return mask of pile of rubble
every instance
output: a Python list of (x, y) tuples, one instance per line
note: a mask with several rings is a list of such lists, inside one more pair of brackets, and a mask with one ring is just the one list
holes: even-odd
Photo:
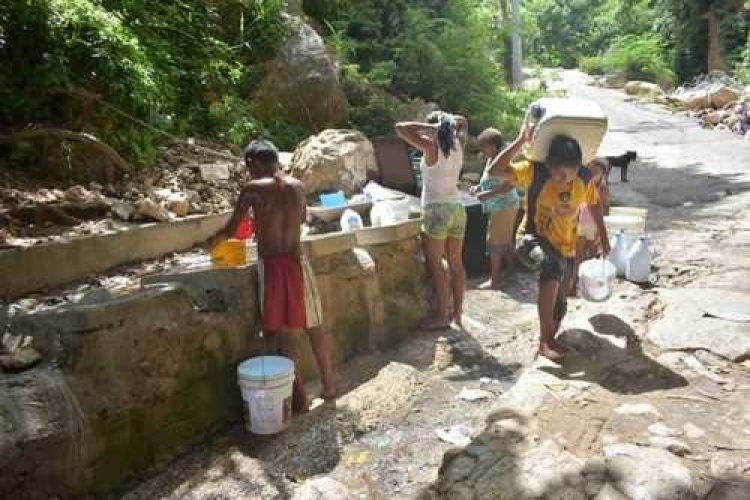
[(713, 72), (697, 79), (693, 84), (680, 87), (677, 91), (668, 97), (669, 102), (678, 106), (685, 110), (688, 116), (696, 117), (704, 127), (722, 131), (730, 131), (745, 136), (748, 124), (748, 118), (747, 109), (750, 98), (750, 89), (745, 88), (724, 73), (720, 72)]
[(101, 185), (94, 183), (74, 186), (64, 189), (26, 182), (16, 182), (11, 173), (0, 183), (0, 246), (26, 246), (49, 241), (67, 240), (73, 237), (117, 231), (129, 223), (170, 221), (196, 214), (212, 214), (230, 210), (245, 172), (239, 161), (232, 161), (230, 151), (213, 152), (193, 143), (173, 143), (162, 148), (156, 167), (128, 173), (118, 184)]

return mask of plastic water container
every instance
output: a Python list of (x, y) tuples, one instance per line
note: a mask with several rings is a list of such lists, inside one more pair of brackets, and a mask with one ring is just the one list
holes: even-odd
[(629, 250), (627, 257), (626, 270), (626, 279), (636, 283), (645, 283), (649, 281), (650, 277), (651, 262), (649, 248), (648, 238), (642, 235), (632, 246)]
[(246, 240), (230, 239), (218, 243), (211, 251), (211, 258), (213, 263), (218, 266), (225, 267), (237, 267), (247, 264), (247, 249)]
[(247, 430), (253, 434), (266, 435), (280, 433), (288, 428), (292, 414), (292, 396), (294, 377), (294, 363), (288, 358), (277, 356), (264, 356), (252, 358), (241, 363), (238, 368), (238, 381), (242, 394), (245, 421)]
[(531, 104), (527, 113), (527, 120), (536, 123), (536, 129), (527, 153), (529, 160), (541, 162), (546, 160), (550, 142), (555, 135), (567, 135), (577, 140), (581, 147), (583, 155), (583, 163), (585, 164), (595, 157), (600, 144), (607, 130), (608, 122), (607, 118), (600, 106), (595, 102), (589, 100), (572, 98), (542, 98)]
[(345, 232), (350, 232), (363, 227), (363, 222), (361, 216), (355, 211), (349, 208), (347, 208), (342, 215), (340, 220), (341, 230)]
[(601, 259), (592, 259), (582, 262), (579, 268), (579, 281), (583, 298), (593, 302), (602, 302), (608, 300), (612, 295), (616, 273), (616, 269), (614, 264), (603, 258)]
[(624, 277), (626, 273), (627, 263), (627, 258), (629, 247), (624, 231), (620, 230), (613, 237), (611, 243), (611, 249), (609, 259), (612, 262), (616, 269), (616, 275), (619, 277)]
[(612, 216), (626, 215), (631, 216), (635, 216), (643, 219), (644, 223), (647, 218), (648, 213), (648, 209), (639, 207), (609, 207), (609, 215)]
[(391, 209), (394, 215), (394, 219), (396, 223), (408, 221), (410, 219), (411, 211), (411, 203), (409, 199), (405, 197), (405, 198), (398, 200), (392, 200), (388, 203), (390, 203)]
[(247, 240), (251, 238), (254, 233), (255, 228), (254, 221), (253, 217), (249, 216), (244, 217), (238, 226), (235, 235), (235, 239), (240, 240)]
[(621, 231), (624, 233), (624, 237), (628, 246), (637, 240), (637, 238), (645, 232), (645, 218), (635, 215), (610, 215), (604, 217), (605, 225), (609, 234), (615, 234)]
[(321, 203), (321, 206), (325, 208), (336, 208), (346, 206), (347, 202), (344, 194), (341, 190), (337, 192), (328, 194), (320, 194), (319, 198)]
[(390, 204), (384, 201), (381, 201), (374, 204), (370, 213), (371, 227), (380, 227), (390, 225), (395, 223), (395, 216)]

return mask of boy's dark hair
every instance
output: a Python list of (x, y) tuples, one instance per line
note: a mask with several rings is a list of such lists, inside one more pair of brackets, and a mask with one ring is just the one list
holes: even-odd
[(504, 141), (502, 133), (498, 130), (494, 128), (487, 128), (480, 133), (478, 137), (478, 145), (493, 145), (498, 149), (502, 149), (504, 145)]
[(245, 149), (243, 155), (246, 162), (249, 159), (253, 160), (268, 166), (275, 166), (278, 162), (278, 151), (274, 144), (266, 140), (253, 140)]
[(568, 167), (572, 168), (579, 167), (582, 162), (582, 152), (579, 143), (574, 139), (568, 136), (563, 135), (559, 135), (552, 138), (550, 143), (547, 157), (545, 162), (548, 166), (557, 167)]

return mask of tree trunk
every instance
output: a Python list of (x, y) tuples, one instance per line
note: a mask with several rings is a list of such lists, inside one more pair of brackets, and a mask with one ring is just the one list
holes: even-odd
[(703, 17), (708, 23), (708, 55), (707, 68), (709, 72), (716, 71), (727, 71), (727, 65), (722, 52), (721, 41), (720, 25), (713, 5), (711, 5), (707, 13)]
[(511, 14), (512, 18), (512, 84), (514, 88), (519, 88), (522, 84), (523, 80), (522, 69), (522, 57), (521, 28), (521, 19), (520, 6), (521, 0), (512, 0)]
[(508, 0), (499, 0), (499, 16), (497, 25), (497, 29), (502, 30), (503, 52), (503, 66), (505, 79), (505, 83), (509, 86), (511, 86), (513, 82), (513, 75), (512, 68), (513, 64), (512, 53), (512, 42), (510, 34), (510, 27), (511, 19), (510, 10), (508, 4)]

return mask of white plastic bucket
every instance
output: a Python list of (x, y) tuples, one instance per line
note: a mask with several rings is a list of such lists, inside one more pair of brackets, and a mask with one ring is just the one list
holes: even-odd
[(639, 236), (645, 232), (646, 221), (643, 217), (636, 215), (626, 215), (615, 215), (605, 216), (604, 219), (608, 234), (615, 234), (622, 230), (629, 245), (633, 243)]
[(616, 274), (616, 270), (615, 265), (605, 259), (592, 259), (582, 262), (579, 269), (579, 281), (581, 288), (582, 296), (587, 300), (594, 302), (603, 302), (609, 299), (612, 295)]
[(249, 359), (241, 363), (238, 368), (238, 381), (243, 397), (245, 424), (249, 432), (261, 435), (276, 434), (287, 429), (291, 419), (292, 411), (292, 393), (294, 378), (294, 364), (290, 359), (278, 356), (263, 356)]
[(636, 207), (609, 207), (609, 216), (625, 215), (636, 216), (643, 219), (645, 221), (647, 217), (648, 213), (648, 209), (644, 208)]

